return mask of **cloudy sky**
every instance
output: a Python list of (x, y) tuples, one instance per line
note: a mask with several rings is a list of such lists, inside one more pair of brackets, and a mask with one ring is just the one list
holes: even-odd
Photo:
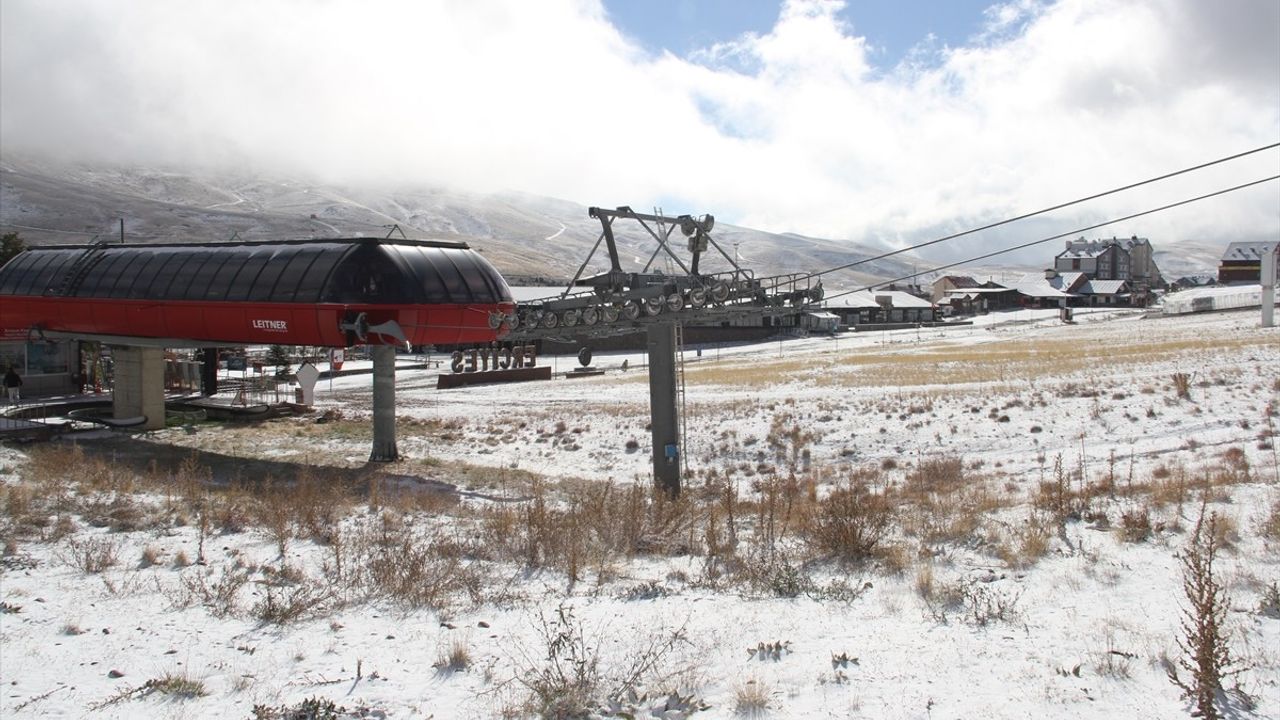
[[(225, 166), (309, 175), (334, 182), (434, 183), (476, 190), (517, 190), (590, 204), (700, 213), (767, 230), (894, 243), (923, 240), (1280, 140), (1280, 3), (1275, 0), (1016, 0), (1010, 3), (789, 0), (785, 2), (558, 0), (393, 1), (303, 0), (4, 0), (0, 5), (0, 152), (45, 152), (84, 160), (170, 166)], [(1280, 182), (1095, 233), (1210, 239), (1280, 235)], [(1025, 239), (1280, 173), (1280, 150), (1272, 150), (1209, 172), (1074, 209), (982, 241)]]

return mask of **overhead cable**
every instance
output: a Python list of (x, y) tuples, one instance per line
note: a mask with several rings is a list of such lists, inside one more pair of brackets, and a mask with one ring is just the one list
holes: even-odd
[(1164, 180), (1251, 155), (1280, 147), (1280, 143), (1273, 143), (1268, 145), (1238, 153), (1158, 176), (1048, 207), (1021, 215), (888, 252), (814, 273), (809, 277), (817, 277), (876, 261), (998, 227), (1068, 207)]
[(1280, 174), (1268, 177), (1147, 210), (1108, 220), (1036, 240), (979, 255), (963, 260), (942, 265), (891, 280), (826, 296), (826, 300), (914, 278), (927, 274), (971, 263), (1093, 230), (1113, 224), (1145, 216), (1273, 181), (1280, 180)]

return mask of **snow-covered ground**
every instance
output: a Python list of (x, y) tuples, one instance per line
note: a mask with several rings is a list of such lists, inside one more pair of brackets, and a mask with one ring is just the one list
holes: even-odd
[[(264, 620), (267, 592), (310, 585), (277, 582), (280, 570), (314, 579), (341, 575), (341, 551), (294, 530), (283, 559), (273, 533), (249, 521), (245, 532), (215, 532), (205, 539), (206, 566), (173, 562), (198, 556), (199, 522), (194, 516), (130, 531), (95, 527), (87, 513), (50, 521), (35, 535), (15, 530), (21, 487), (56, 487), (35, 477), (34, 446), (0, 448), (6, 547), (0, 589), (0, 717), (243, 718), (318, 696), (361, 716), (467, 718), (518, 716), (529, 708), (527, 687), (548, 667), (548, 633), (572, 629), (560, 644), (599, 660), (602, 698), (625, 666), (660, 657), (644, 688), (653, 693), (676, 689), (708, 706), (693, 717), (730, 717), (747, 712), (757, 694), (768, 718), (1172, 718), (1190, 712), (1163, 666), (1177, 659), (1183, 598), (1179, 561), (1199, 510), (1199, 479), (1213, 478), (1208, 507), (1228, 523), (1218, 570), (1232, 598), (1227, 624), (1232, 649), (1246, 670), (1235, 679), (1256, 705), (1233, 699), (1235, 717), (1280, 717), (1280, 619), (1258, 611), (1265, 593), (1280, 580), (1280, 476), (1275, 445), (1280, 409), (1280, 328), (1261, 329), (1256, 311), (1150, 319), (1129, 311), (1098, 310), (1063, 326), (1051, 310), (981, 316), (972, 327), (863, 333), (685, 350), (686, 487), (702, 508), (720, 508), (713, 496), (731, 486), (742, 504), (737, 552), (703, 525), (675, 528), (688, 546), (583, 562), (573, 583), (556, 562), (530, 568), (493, 550), (531, 518), (535, 479), (556, 503), (587, 483), (648, 483), (650, 455), (643, 354), (596, 355), (604, 376), (451, 390), (435, 390), (436, 369), (398, 373), (399, 449), (405, 459), (387, 472), (458, 485), (458, 504), (381, 506), (370, 497), (337, 523), (352, 538), (442, 532), (471, 550), (433, 568), (439, 575), (485, 571), (479, 587), (415, 607), (383, 597), (326, 598), (321, 612), (284, 623)], [(161, 448), (239, 460), (301, 463), (359, 474), (368, 455), (369, 376), (321, 381), (316, 404), (343, 417), (320, 426), (312, 418), (166, 429), (130, 441), (84, 439), (83, 463)], [(793, 475), (819, 499), (850, 476), (874, 477), (873, 488), (904, 500), (886, 551), (864, 565), (841, 565), (807, 549), (798, 526), (766, 547), (753, 503)], [(906, 492), (930, 464), (958, 459), (967, 483), (908, 505)], [(1091, 493), (1084, 516), (1055, 523), (1044, 503), (1054, 485)], [(161, 514), (177, 494), (140, 484), (138, 502)], [(455, 646), (467, 649), (468, 668), (457, 672), (432, 667)], [(84, 572), (85, 557), (106, 546), (119, 562), (99, 572)], [(1150, 535), (1125, 538), (1119, 529), (1141, 511), (1149, 512)], [(734, 563), (758, 563), (764, 583), (732, 579)], [(130, 491), (117, 480), (93, 485), (102, 504)], [(205, 694), (185, 699), (168, 680), (192, 680)], [(576, 358), (540, 358), (566, 373)], [(1185, 377), (1190, 398), (1177, 397), (1174, 376)]]

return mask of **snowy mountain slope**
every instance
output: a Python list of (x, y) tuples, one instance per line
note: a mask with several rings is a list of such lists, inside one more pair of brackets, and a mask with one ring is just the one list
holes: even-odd
[[(397, 224), (408, 237), (462, 240), (481, 250), (505, 273), (568, 279), (601, 235), (599, 222), (588, 217), (585, 205), (519, 193), (485, 195), (427, 187), (356, 188), (286, 179), (219, 173), (174, 172), (143, 168), (85, 168), (7, 156), (0, 168), (0, 229), (18, 231), (31, 243), (87, 242), (93, 236), (116, 237), (119, 218), (124, 217), (126, 238), (138, 241), (221, 241), (234, 236), (245, 239), (387, 235)], [(727, 255), (733, 253), (733, 242), (758, 276), (811, 271), (849, 263), (882, 252), (883, 248), (791, 235), (773, 234), (719, 223), (714, 234)], [(618, 223), (617, 237), (624, 270), (639, 271), (657, 246), (635, 223)], [(909, 266), (895, 258), (870, 264), (842, 274), (843, 282), (855, 284), (904, 274)], [(587, 270), (595, 273), (609, 267), (602, 250)], [(708, 259), (707, 271), (723, 270), (729, 266), (717, 256)], [(687, 210), (696, 214), (715, 213), (715, 208)]]

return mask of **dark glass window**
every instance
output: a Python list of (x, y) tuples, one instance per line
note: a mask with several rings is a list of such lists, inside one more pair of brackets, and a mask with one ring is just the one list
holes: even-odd
[(271, 300), (279, 302), (291, 302), (304, 299), (296, 297), (299, 287), (310, 268), (322, 251), (317, 248), (305, 246), (299, 246), (287, 261), (270, 295)]
[(47, 291), (53, 292), (60, 288), (65, 275), (72, 270), (74, 263), (82, 256), (83, 250), (67, 250), (65, 251), (54, 251), (50, 260), (32, 285), (30, 290), (31, 294), (41, 294)]
[(137, 299), (149, 297), (156, 270), (164, 265), (168, 261), (168, 256), (162, 252), (147, 249), (139, 251), (140, 256), (129, 273), (132, 277), (132, 281), (126, 286), (123, 277), (120, 286), (119, 291), (122, 297)]
[(131, 249), (126, 252), (121, 251), (122, 260), (115, 269), (115, 280), (109, 285), (104, 285), (100, 295), (115, 298), (127, 297), (132, 285), (136, 282), (141, 265), (145, 265), (148, 259), (146, 252), (139, 249)]
[(37, 253), (30, 251), (13, 259), (0, 272), (0, 294), (16, 294), (21, 281), (26, 279), (32, 265), (37, 257)]
[[(392, 262), (383, 249), (372, 245), (364, 245), (350, 253), (335, 270), (325, 299), (329, 302), (354, 303), (395, 302), (413, 302), (414, 292), (402, 284), (403, 270)], [(405, 293), (412, 293), (407, 298)]]
[(85, 297), (103, 297), (108, 295), (118, 279), (122, 268), (129, 262), (130, 254), (127, 250), (126, 251), (106, 252), (104, 257), (96, 263), (86, 275), (75, 292), (74, 296)]
[(213, 254), (210, 250), (184, 250), (182, 254), (187, 255), (187, 259), (175, 274), (172, 282), (163, 295), (164, 299), (181, 299), (186, 298), (196, 277), (201, 271), (204, 265), (210, 261)]
[(149, 299), (163, 299), (176, 274), (183, 264), (189, 259), (186, 254), (171, 248), (166, 248), (159, 251), (159, 255), (163, 261), (155, 264), (149, 278), (141, 278), (145, 285), (141, 297)]
[(486, 270), (471, 252), (462, 250), (447, 251), (458, 268), (463, 280), (467, 285), (474, 301), (481, 302), (494, 302), (497, 294), (494, 288), (490, 285)]
[(462, 303), (473, 302), (467, 285), (463, 280), (457, 267), (451, 260), (444, 249), (432, 249), (427, 256), (432, 263), (441, 279), (450, 303)]
[(216, 273), (206, 290), (205, 299), (219, 301), (227, 299), (234, 280), (251, 256), (252, 250), (248, 248), (235, 248), (226, 252), (227, 257)]
[[(41, 294), (46, 286), (52, 285), (56, 288), (60, 282), (61, 277), (51, 277), (50, 265), (58, 257), (52, 252), (39, 252), (33, 259), (32, 263), (26, 271), (26, 276), (19, 284), (17, 294), (22, 295)], [(53, 268), (61, 267), (62, 263), (54, 263)]]
[(277, 248), (270, 256), (250, 290), (247, 299), (253, 301), (269, 301), (273, 299), (271, 293), (276, 283), (290, 259), (297, 250), (293, 247)]
[(336, 265), (343, 259), (347, 251), (347, 246), (329, 244), (322, 248), (320, 254), (300, 280), (298, 284), (294, 300), (298, 302), (318, 302), (327, 285)]
[(417, 285), (421, 288), (423, 301), (429, 303), (449, 303), (449, 296), (440, 273), (431, 261), (432, 254), (436, 254), (440, 251), (434, 248), (414, 247), (399, 248), (413, 271)]
[(207, 298), (221, 269), (232, 255), (228, 252), (207, 251), (204, 260), (197, 269), (189, 284), (184, 288), (180, 288), (178, 298), (189, 300), (202, 300)]
[(506, 282), (493, 266), (479, 256), (472, 256), (478, 266), (491, 290), (492, 297), (491, 302), (510, 302), (512, 298)]
[(243, 301), (249, 299), (250, 293), (259, 275), (270, 260), (272, 252), (270, 248), (254, 248), (252, 254), (248, 257), (235, 277), (226, 295), (226, 301)]

